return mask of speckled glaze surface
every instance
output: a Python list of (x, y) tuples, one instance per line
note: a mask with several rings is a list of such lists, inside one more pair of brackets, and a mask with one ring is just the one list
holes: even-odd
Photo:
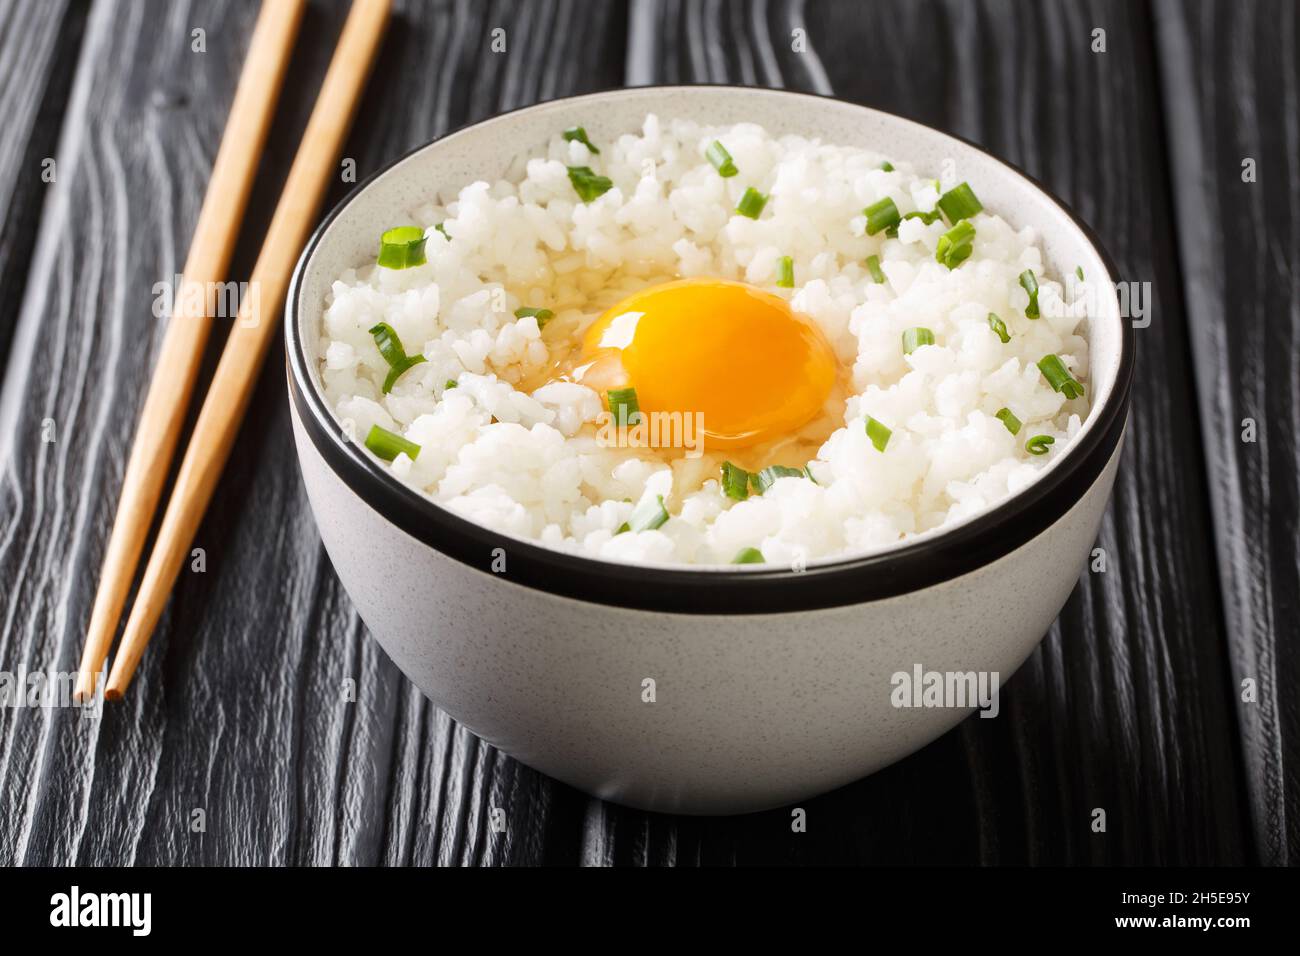
[[(891, 674), (924, 670), (998, 672), (1003, 684), (1046, 633), (1084, 567), (1112, 486), (1120, 447), (1108, 448), (1092, 480), (1042, 531), (1012, 550), (961, 575), (880, 599), (859, 602), (845, 592), (830, 606), (781, 613), (670, 613), (620, 606), (618, 599), (578, 600), (511, 580), (509, 546), (498, 563), (487, 553), (457, 560), (373, 507), (372, 483), (396, 481), (385, 475), (346, 475), (337, 465), (339, 439), (305, 426), (300, 394), (293, 397), (294, 431), (307, 490), (330, 559), (370, 631), (401, 668), (434, 702), (477, 734), (534, 767), (606, 799), (673, 813), (737, 813), (784, 804), (839, 786), (896, 760), (943, 733), (970, 712), (963, 708), (897, 708), (890, 702)], [(770, 129), (879, 150), (937, 172), (950, 160), (974, 184), (987, 207), (1040, 232), (1045, 255), (1058, 275), (1080, 265), (1088, 276), (1111, 279), (1105, 259), (1074, 220), (1023, 176), (969, 145), (909, 121), (830, 99), (728, 87), (634, 89), (557, 101), (498, 117), (451, 135), (397, 162), (334, 214), (301, 263), (289, 298), (290, 350), (315, 357), (325, 295), (334, 276), (373, 257), (375, 237), (413, 207), (501, 173), (512, 156), (567, 126), (582, 124), (601, 141), (638, 128), (646, 112), (713, 123), (757, 121)], [(1090, 323), (1093, 408), (1128, 399), (1111, 395), (1121, 383), (1123, 325), (1108, 281)], [(291, 390), (316, 388), (314, 358), (304, 368)]]

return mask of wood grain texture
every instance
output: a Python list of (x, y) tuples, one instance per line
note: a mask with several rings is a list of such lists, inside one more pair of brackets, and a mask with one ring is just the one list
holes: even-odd
[(63, 114), (85, 22), (88, 0), (0, 0), (0, 116), (4, 116), (4, 134), (0, 138), (0, 369), (4, 365), (17, 317), (16, 304), (22, 297), (41, 208), (49, 190), (41, 175), (43, 161), (54, 157)]
[[(172, 308), (139, 416), (88, 623), (75, 692), (76, 700), (86, 700), (94, 694), (122, 616), (132, 610), (126, 603), (155, 513), (167, 504), (160, 497), (174, 455), (211, 330), (215, 323), (203, 297), (191, 297), (174, 290)], [(210, 289), (225, 282), (255, 175), (260, 163), (305, 6), (304, 0), (279, 0), (260, 9), (182, 272), (186, 288)], [(139, 653), (118, 653), (117, 661), (136, 663)], [(105, 696), (118, 696), (109, 685)]]
[[(552, 783), (479, 743), (419, 697), (366, 635), (324, 556), (300, 482), (289, 430), (282, 361), (269, 362), (210, 513), (195, 542), (206, 551), (206, 573), (185, 572), (129, 698), (96, 721), (63, 709), (0, 709), (0, 863), (515, 863), (539, 861), (551, 853)], [(13, 442), (0, 485), (0, 578), (13, 584), (0, 595), (0, 660), (6, 666), (73, 668), (130, 436), (161, 328), (150, 312), (153, 283), (176, 272), (194, 221), (258, 4), (249, 0), (179, 4), (152, 0), (96, 3), (67, 123), (79, 133), (60, 144), (61, 192), (46, 214), (14, 350), (23, 374), (4, 383)], [(361, 177), (401, 152), (447, 129), (531, 99), (614, 84), (622, 77), (623, 17), (615, 4), (411, 2), (400, 5), (348, 147)], [(347, 5), (316, 2), (307, 13), (298, 52), (234, 267), (246, 276), (330, 54)], [(76, 220), (87, 256), (81, 263), (50, 254)], [(560, 807), (573, 859), (580, 817)], [(505, 833), (490, 832), (489, 809), (497, 805), (508, 815)], [(490, 32), (507, 30), (507, 53), (489, 52)], [(190, 52), (190, 31), (206, 29), (207, 53)], [(41, 442), (41, 421), (55, 421), (56, 442)], [(193, 810), (204, 810), (206, 832), (191, 832)], [(355, 680), (357, 704), (343, 700), (346, 679)]]
[[(230, 455), (270, 345), (282, 331), (281, 314), (294, 266), (317, 222), (328, 186), (341, 168), (341, 153), (389, 21), (392, 0), (353, 0), (248, 283), (258, 294), (244, 296), (185, 448), (181, 452), (177, 474), (113, 660), (103, 697), (111, 702), (122, 699), (185, 562), (189, 561), (193, 540)], [(200, 357), (196, 343), (186, 352), (176, 324), (194, 318), (179, 310), (171, 319), (141, 416), (141, 433), (168, 423), (162, 414), (151, 416), (160, 389), (168, 389), (172, 362), (189, 361), (193, 378)], [(260, 16), (246, 62), (267, 76), (253, 78), (251, 88), (278, 86), (288, 59), (289, 42), (283, 28), (268, 35)], [(238, 198), (226, 172), (231, 165), (225, 141), (217, 156), (209, 193), (241, 206), (250, 182), (243, 182)], [(124, 477), (124, 487), (135, 492), (141, 449), (153, 448), (154, 437), (136, 438)], [(205, 200), (195, 243), (185, 270), (185, 282), (203, 280), (192, 276), (191, 264), (202, 255), (210, 200)], [(302, 5), (280, 0), (281, 7), (262, 6), (292, 25), (298, 21)], [(231, 116), (241, 121), (250, 80), (246, 71), (236, 92)], [(114, 560), (118, 552), (116, 536), (109, 543), (105, 574), (121, 573)], [(247, 145), (261, 155), (265, 125), (243, 137), (259, 141)], [(91, 624), (103, 619), (101, 597), (97, 596)], [(84, 662), (78, 686), (88, 680)], [(180, 415), (173, 413), (170, 420), (178, 430)], [(92, 668), (104, 658), (93, 658)]]
[[(1222, 770), (1239, 764), (1224, 676), (1223, 636), (1215, 593), (1205, 486), (1186, 458), (1198, 442), (1175, 245), (1163, 184), (1165, 173), (1150, 31), (1142, 6), (1119, 2), (1035, 3), (815, 0), (802, 4), (688, 4), (654, 3), (662, 32), (658, 74), (638, 81), (755, 81), (816, 91), (822, 74), (839, 97), (902, 114), (970, 138), (1042, 179), (1098, 230), (1125, 278), (1153, 284), (1156, 320), (1140, 332), (1138, 381), (1125, 458), (1099, 543), (1108, 553), (1108, 572), (1085, 575), (1047, 640), (1004, 691), (1005, 715), (994, 721), (970, 719), (942, 740), (880, 774), (809, 804), (809, 844), (796, 847), (785, 811), (703, 827), (697, 823), (645, 822), (643, 815), (607, 807), (590, 842), (601, 861), (656, 862), (656, 853), (692, 860), (720, 857), (741, 862), (813, 859), (866, 862), (1190, 863), (1243, 861), (1252, 855), (1235, 776)], [(752, 62), (768, 65), (756, 75), (741, 57), (727, 53), (741, 6), (747, 42), (768, 41)], [(1108, 53), (1091, 53), (1091, 29), (1108, 29)], [(1090, 813), (1107, 810), (1107, 834), (1090, 832)], [(796, 52), (802, 28), (809, 52)]]
[[(206, 550), (207, 572), (184, 574), (130, 696), (95, 720), (68, 711), (0, 709), (0, 863), (705, 864), (786, 863), (1233, 863), (1255, 858), (1243, 773), (1263, 774), (1237, 744), (1228, 652), (1239, 640), (1224, 624), (1211, 536), (1235, 530), (1208, 509), (1223, 498), (1203, 477), (1198, 406), (1189, 339), (1170, 198), (1153, 25), (1146, 3), (983, 0), (636, 0), (631, 5), (585, 0), (407, 0), (400, 7), (347, 149), (359, 175), (457, 125), (542, 98), (630, 82), (740, 82), (826, 92), (914, 117), (971, 138), (1042, 179), (1096, 228), (1126, 277), (1154, 285), (1154, 322), (1138, 333), (1140, 360), (1131, 429), (1114, 501), (1101, 532), (1108, 572), (1085, 576), (1047, 640), (1005, 690), (998, 720), (970, 720), (917, 754), (863, 781), (807, 803), (808, 833), (791, 834), (788, 809), (731, 819), (674, 818), (607, 805), (547, 779), (475, 739), (416, 693), (366, 634), (320, 546), (292, 455), (282, 365), (271, 358), (197, 544)], [(161, 329), (149, 312), (152, 283), (175, 272), (191, 231), (256, 9), (255, 1), (96, 0), (59, 149), (61, 182), (43, 218), (0, 410), (0, 667), (74, 666), (130, 436)], [(233, 275), (247, 276), (346, 9), (341, 2), (312, 2), (254, 198)], [(75, 264), (52, 253), (75, 219), (88, 255)], [(208, 53), (189, 52), (193, 27), (207, 29)], [(1107, 29), (1108, 52), (1090, 53), (1092, 28)], [(1107, 834), (1089, 831), (1095, 807), (1107, 809)], [(495, 28), (506, 30), (507, 53), (489, 52)], [(505, 810), (505, 832), (492, 832), (490, 808)], [(44, 418), (55, 421), (57, 441), (40, 441)], [(191, 832), (194, 809), (205, 810), (206, 832)]]
[[(1184, 284), (1201, 409), (1201, 429), (1212, 504), (1234, 693), (1243, 740), (1254, 835), (1263, 861), (1289, 865), (1300, 863), (1300, 653), (1295, 645), (1300, 633), (1300, 374), (1300, 271), (1300, 193), (1294, 184), (1300, 165), (1300, 16), (1291, 0), (1170, 2), (1159, 0), (1157, 26)], [(1257, 701), (1242, 700), (1241, 683), (1248, 679), (1257, 685)], [(1255, 424), (1256, 441), (1243, 440), (1248, 418)]]

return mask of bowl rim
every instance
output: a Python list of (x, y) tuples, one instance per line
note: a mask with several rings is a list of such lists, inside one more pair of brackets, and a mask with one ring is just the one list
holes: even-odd
[[(1133, 327), (1118, 310), (1120, 352), (1114, 385), (1090, 411), (1091, 425), (1074, 440), (1064, 456), (1026, 487), (970, 519), (878, 552), (820, 560), (799, 570), (786, 566), (693, 567), (621, 563), (552, 548), (480, 525), (455, 513), (399, 480), (349, 439), (312, 376), (312, 363), (298, 329), (304, 276), (309, 261), (336, 219), (372, 184), (415, 155), (465, 131), (526, 111), (557, 104), (655, 91), (733, 90), (751, 94), (829, 101), (919, 127), (962, 144), (998, 163), (1048, 199), (1077, 227), (1104, 264), (1112, 288), (1118, 273), (1114, 262), (1090, 226), (1065, 202), (1027, 172), (967, 139), (919, 121), (829, 95), (719, 83), (618, 87), (535, 102), (461, 125), (403, 153), (360, 181), (318, 224), (299, 257), (288, 289), (284, 321), (289, 398), (304, 431), (326, 464), (364, 502), (407, 535), (445, 555), (493, 577), (579, 601), (636, 610), (700, 615), (785, 613), (848, 606), (897, 597), (949, 581), (1006, 556), (1045, 531), (1084, 497), (1119, 447), (1126, 423), (1135, 363), (1136, 340)], [(499, 555), (506, 555), (507, 573), (501, 573)]]

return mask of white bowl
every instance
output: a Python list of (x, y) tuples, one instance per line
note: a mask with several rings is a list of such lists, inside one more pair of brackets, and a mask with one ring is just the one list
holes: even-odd
[[(847, 783), (901, 758), (959, 723), (971, 708), (897, 708), (890, 701), (896, 672), (996, 672), (1004, 683), (1045, 634), (1082, 572), (1111, 489), (1125, 427), (1134, 355), (1133, 332), (1120, 316), (1112, 269), (1086, 227), (1031, 179), (972, 145), (914, 122), (829, 98), (736, 87), (647, 87), (555, 100), (488, 119), (421, 147), (373, 176), (331, 212), (303, 253), (289, 293), (286, 326), (294, 432), (306, 487), (327, 551), (367, 627), (407, 676), (440, 707), (482, 738), (534, 767), (602, 798), (651, 809), (687, 813), (736, 813), (785, 804)], [(776, 134), (798, 132), (838, 144), (867, 147), (935, 171), (950, 158), (991, 210), (1039, 231), (1047, 262), (1058, 276), (1080, 264), (1101, 295), (1089, 323), (1092, 410), (1075, 442), (1030, 487), (974, 519), (869, 556), (813, 563), (804, 571), (778, 568), (668, 569), (628, 566), (556, 552), (470, 523), (405, 487), (347, 438), (321, 393), (317, 357), (325, 296), (335, 276), (373, 258), (377, 235), (440, 193), (499, 175), (522, 148), (541, 147), (556, 130), (582, 124), (598, 142), (638, 129), (646, 112), (719, 124), (753, 120)]]

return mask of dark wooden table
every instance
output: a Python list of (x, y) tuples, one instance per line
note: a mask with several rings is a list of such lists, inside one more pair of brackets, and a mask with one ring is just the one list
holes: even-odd
[[(197, 544), (207, 552), (205, 572), (185, 572), (128, 699), (92, 720), (59, 708), (0, 709), (0, 864), (810, 863), (1300, 863), (1300, 530), (1300, 278), (1300, 18), (1295, 0), (806, 0), (472, 0), (403, 0), (346, 151), (362, 174), (455, 126), (538, 100), (629, 83), (730, 82), (816, 90), (909, 116), (972, 139), (1043, 180), (1097, 229), (1127, 280), (1149, 290), (1129, 436), (1111, 508), (1099, 535), (1107, 570), (1085, 574), (1047, 639), (1005, 689), (1000, 720), (971, 720), (900, 764), (807, 804), (808, 832), (792, 834), (786, 810), (728, 819), (673, 818), (608, 805), (551, 780), (481, 743), (418, 695), (370, 639), (334, 576), (309, 513), (290, 438), (282, 361), (273, 353)], [(181, 268), (257, 9), (257, 0), (0, 0), (0, 356), (7, 362), (0, 405), (0, 670), (75, 669), (133, 429), (162, 329), (151, 313), (153, 286)], [(311, 3), (232, 272), (246, 278), (346, 10), (342, 2)], [(489, 52), (493, 29), (506, 30), (507, 52)], [(1091, 831), (1093, 808), (1107, 810), (1107, 832)], [(340, 684), (353, 677), (359, 702), (341, 701)], [(488, 826), (492, 806), (508, 815), (504, 833)]]

